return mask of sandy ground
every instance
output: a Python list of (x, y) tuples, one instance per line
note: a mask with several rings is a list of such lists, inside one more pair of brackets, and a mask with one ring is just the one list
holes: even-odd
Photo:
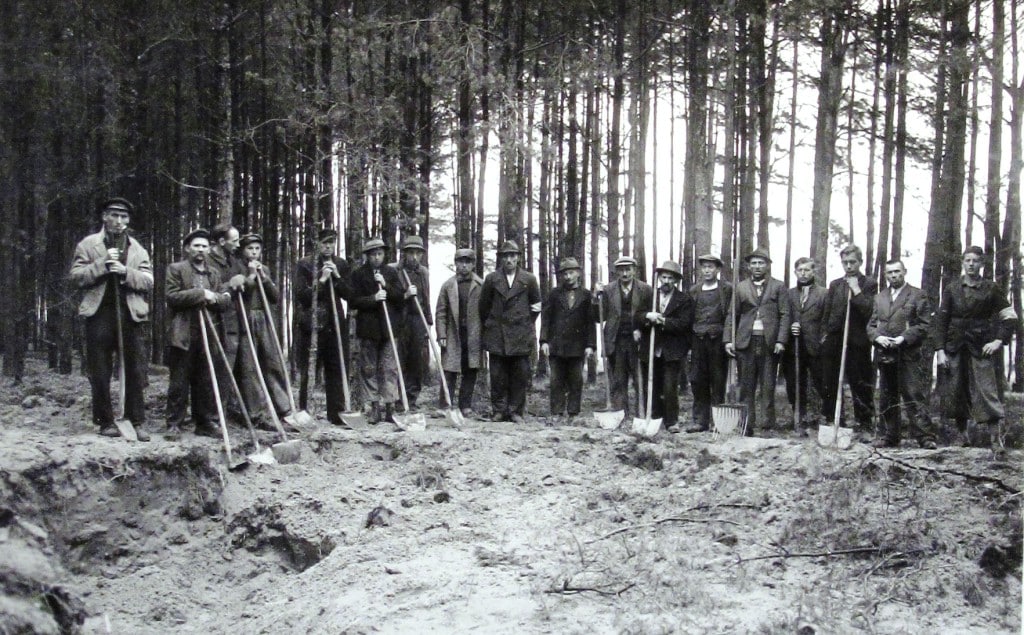
[[(1015, 633), (1021, 631), (1021, 453), (965, 448), (874, 450), (861, 444), (841, 453), (795, 435), (714, 440), (710, 434), (660, 435), (651, 442), (585, 421), (551, 427), (543, 416), (531, 415), (522, 426), (469, 420), (461, 430), (432, 417), (425, 432), (400, 432), (387, 423), (364, 433), (322, 426), (304, 434), (300, 462), (227, 472), (218, 440), (192, 437), (171, 444), (156, 435), (148, 445), (98, 437), (88, 422), (88, 383), (80, 376), (57, 376), (36, 365), (24, 385), (0, 388), (0, 584), (0, 632), (62, 632), (117, 633), (793, 633)], [(153, 421), (160, 421), (166, 377), (156, 368), (148, 394)], [(546, 395), (532, 392), (530, 411), (545, 412)], [(603, 393), (592, 387), (589, 399), (603, 402)], [(233, 429), (234, 442), (243, 444), (247, 435)]]

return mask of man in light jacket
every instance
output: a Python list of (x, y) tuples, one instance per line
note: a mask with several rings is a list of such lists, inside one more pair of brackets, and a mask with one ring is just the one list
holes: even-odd
[[(455, 274), (442, 285), (437, 301), (435, 326), (438, 342), (441, 349), (442, 365), (452, 404), (456, 404), (465, 418), (473, 418), (477, 416), (473, 409), (474, 388), (483, 357), (481, 337), (482, 329), (479, 311), (479, 300), (483, 280), (472, 271), (477, 254), (472, 249), (462, 248), (455, 251)], [(442, 395), (440, 399), (442, 408), (447, 405)], [(456, 385), (458, 384), (458, 396), (456, 400)]]

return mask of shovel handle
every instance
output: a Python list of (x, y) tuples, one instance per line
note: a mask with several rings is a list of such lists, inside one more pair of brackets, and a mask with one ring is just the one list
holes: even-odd
[(270, 311), (270, 307), (261, 276), (257, 274), (256, 279), (258, 289), (263, 306), (266, 313), (265, 318), (270, 330), (279, 361), (282, 367), (290, 406), (292, 411), (297, 410), (292, 390), (292, 386), (290, 380), (290, 375), (282, 346), (278, 337), (275, 321)]
[(203, 348), (207, 362), (209, 372), (214, 396), (227, 459), (229, 466), (234, 464), (229, 436), (226, 427), (226, 421), (218, 383), (216, 377), (216, 373), (212, 355), (210, 350), (208, 333), (205, 321), (200, 317), (200, 330), (203, 344)]
[(216, 331), (215, 325), (212, 317), (205, 307), (200, 307), (201, 319), (205, 320), (209, 326), (209, 335), (213, 340), (221, 360), (228, 371), (227, 374), (234, 393), (239, 402), (241, 412), (253, 439), (256, 450), (260, 451), (260, 446), (256, 432), (251, 422), (251, 418), (236, 380), (231, 370), (231, 366), (219, 336)]
[[(439, 374), (445, 401), (449, 409), (453, 409), (453, 405), (444, 372), (440, 349), (431, 330), (417, 296), (415, 303), (416, 308), (428, 337), (430, 351), (435, 360), (439, 370)], [(407, 286), (411, 286), (411, 281), (407, 273), (403, 268), (402, 272)]]
[(843, 383), (845, 376), (845, 369), (850, 323), (850, 310), (852, 294), (852, 290), (848, 288), (847, 293), (841, 356), (840, 366), (836, 391), (836, 398), (834, 410), (834, 421), (835, 433), (837, 440), (840, 422), (843, 397)]
[(351, 407), (350, 403), (351, 399), (350, 389), (347, 377), (347, 371), (344, 356), (340, 326), (340, 320), (338, 315), (336, 295), (333, 284), (328, 284), (331, 306), (331, 312), (335, 333), (337, 353), (339, 358), (339, 362), (342, 380), (344, 407), (346, 412), (351, 412)]
[(118, 412), (114, 414), (117, 420), (124, 420), (126, 394), (126, 376), (124, 346), (123, 327), (123, 320), (121, 306), (121, 297), (120, 282), (115, 279), (114, 281), (115, 299), (115, 316), (119, 367)]
[(241, 293), (235, 295), (240, 311), (241, 319), (252, 358), (253, 364), (257, 378), (263, 392), (267, 409), (276, 429), (282, 437), (282, 441), (286, 441), (287, 437), (283, 427), (277, 415), (276, 408), (269, 390), (259, 362), (257, 352), (246, 312), (244, 299)]
[[(648, 376), (646, 402), (646, 420), (650, 423), (653, 403), (653, 388), (654, 384), (653, 377), (655, 354), (656, 326), (652, 324), (650, 328), (649, 347)], [(652, 287), (652, 312), (656, 310), (657, 306), (657, 290)]]
[[(381, 303), (389, 339), (395, 360), (399, 383), (400, 394), (404, 412), (408, 413), (409, 409), (404, 379), (398, 352), (397, 344), (394, 335), (386, 300)], [(383, 286), (378, 284), (378, 289), (383, 291)]]
[(610, 371), (603, 325), (604, 321), (603, 293), (597, 294), (598, 310), (598, 329), (602, 353), (605, 369), (605, 381), (606, 409), (611, 411), (610, 375)]

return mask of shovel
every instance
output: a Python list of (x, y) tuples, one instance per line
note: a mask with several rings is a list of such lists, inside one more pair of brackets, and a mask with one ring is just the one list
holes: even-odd
[[(440, 348), (436, 341), (434, 334), (431, 330), (418, 299), (414, 302), (425, 330), (428, 336), (430, 351), (437, 365), (439, 372), (442, 390), (447, 408), (446, 415), (446, 420), (455, 428), (461, 428), (465, 421), (460, 411), (454, 407), (452, 402), (444, 372), (443, 363)], [(402, 272), (405, 278), (406, 286), (411, 286), (411, 282), (406, 271), (403, 268)]]
[(269, 327), (277, 354), (283, 371), (290, 408), (291, 412), (284, 417), (284, 421), (294, 428), (303, 429), (312, 429), (316, 427), (316, 420), (305, 410), (299, 410), (296, 405), (293, 394), (288, 367), (278, 336), (274, 319), (270, 312), (270, 306), (261, 277), (257, 274), (256, 281), (261, 300), (266, 312), (266, 321)]
[(794, 431), (800, 433), (800, 418), (801, 398), (800, 400), (801, 386), (800, 367), (799, 358), (800, 348), (799, 343), (801, 338), (797, 335), (794, 339), (794, 348), (795, 392), (795, 400), (793, 414), (793, 419)]
[(119, 284), (116, 280), (114, 284), (115, 294), (114, 300), (115, 306), (116, 331), (118, 346), (119, 376), (118, 405), (114, 420), (115, 425), (122, 437), (129, 441), (137, 441), (138, 437), (132, 422), (124, 417), (126, 394), (126, 376), (121, 302), (121, 292)]
[(289, 463), (298, 461), (301, 450), (301, 442), (297, 440), (288, 440), (286, 433), (278, 417), (274, 403), (260, 366), (254, 341), (245, 308), (245, 304), (242, 294), (238, 292), (236, 296), (240, 312), (241, 321), (244, 328), (256, 376), (265, 398), (265, 405), (274, 425), (281, 437), (281, 441), (272, 446), (273, 454), (279, 463)]
[[(653, 376), (655, 353), (656, 327), (652, 325), (650, 330), (647, 386), (645, 415), (643, 419), (638, 417), (633, 420), (632, 431), (646, 437), (654, 437), (660, 429), (662, 424), (662, 418), (652, 419), (651, 415), (653, 404), (653, 389), (654, 385)], [(656, 310), (657, 296), (657, 291), (652, 289), (652, 311)]]
[(846, 310), (843, 335), (841, 358), (834, 411), (834, 422), (832, 426), (823, 425), (819, 426), (818, 435), (818, 443), (823, 446), (830, 447), (835, 447), (841, 450), (848, 449), (852, 444), (853, 430), (849, 428), (841, 428), (840, 426), (843, 397), (843, 386), (845, 375), (846, 352), (848, 343), (850, 320), (850, 306), (852, 294), (852, 290), (848, 289), (846, 303)]
[(404, 413), (400, 415), (392, 415), (396, 425), (400, 430), (418, 431), (426, 430), (426, 420), (423, 413), (410, 413), (404, 379), (399, 358), (397, 346), (389, 313), (385, 300), (381, 305), (384, 315), (389, 338), (395, 360), (399, 382), (399, 388)]
[(225, 416), (215, 369), (209, 343), (206, 321), (200, 315), (200, 328), (205, 356), (206, 357), (215, 400), (220, 427), (222, 434), (227, 463), (229, 471), (236, 471), (245, 468), (249, 462), (245, 459), (236, 461), (233, 456), (229, 437), (227, 429)]
[[(728, 357), (728, 376), (727, 403), (712, 405), (712, 439), (716, 440), (721, 437), (739, 434), (745, 437), (747, 425), (745, 404), (737, 403), (737, 362), (735, 357)], [(739, 268), (736, 262), (738, 258), (738, 246), (734, 240), (732, 263), (733, 270), (732, 277), (732, 299), (730, 306), (731, 331), (734, 339), (737, 328), (736, 306), (737, 306), (736, 296), (738, 285), (738, 272)], [(738, 234), (734, 223), (734, 236)]]
[(623, 410), (612, 410), (610, 387), (610, 375), (611, 371), (608, 358), (603, 326), (604, 321), (603, 300), (602, 293), (597, 296), (598, 301), (599, 321), (598, 327), (605, 370), (605, 390), (606, 402), (604, 411), (595, 411), (594, 414), (595, 419), (600, 427), (607, 430), (613, 430), (618, 428), (622, 421), (625, 415)]
[(209, 327), (209, 332), (217, 349), (219, 357), (228, 370), (227, 374), (234, 394), (238, 401), (242, 416), (249, 430), (256, 452), (247, 456), (250, 463), (271, 464), (276, 463), (270, 448), (261, 448), (256, 430), (253, 426), (249, 413), (234, 375), (230, 371), (231, 365), (218, 335), (212, 318), (206, 308), (201, 308), (202, 317), (207, 323)]
[(351, 411), (351, 397), (343, 351), (339, 317), (338, 313), (336, 296), (333, 284), (328, 285), (330, 295), (331, 309), (336, 340), (336, 345), (341, 372), (344, 407), (345, 411), (339, 415), (343, 423), (348, 427), (355, 430), (368, 430), (368, 423), (363, 413)]

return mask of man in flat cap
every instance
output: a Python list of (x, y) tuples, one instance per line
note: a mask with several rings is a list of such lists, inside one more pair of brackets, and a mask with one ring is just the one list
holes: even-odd
[(219, 437), (218, 417), (213, 401), (213, 387), (201, 331), (201, 309), (205, 307), (216, 313), (230, 308), (230, 294), (217, 290), (223, 286), (219, 271), (209, 266), (207, 258), (210, 247), (210, 233), (204, 229), (197, 229), (183, 238), (186, 259), (168, 265), (166, 273), (165, 298), (169, 312), (168, 327), (168, 363), (170, 374), (165, 415), (167, 426), (164, 436), (170, 441), (179, 438), (185, 423), (188, 407), (191, 400), (191, 418), (195, 425), (195, 435)]
[(479, 311), (483, 324), (483, 345), (490, 355), (490, 374), (492, 409), (492, 418), (520, 424), (525, 411), (526, 395), (531, 380), (530, 361), (535, 335), (534, 325), (542, 307), (539, 286), (535, 275), (519, 267), (520, 249), (514, 241), (508, 240), (498, 250), (498, 269), (485, 277), (480, 294)]
[(143, 391), (146, 381), (147, 365), (143, 347), (144, 325), (149, 319), (148, 294), (155, 283), (149, 256), (143, 245), (126, 233), (133, 207), (125, 198), (110, 198), (97, 206), (102, 220), (101, 230), (82, 239), (76, 247), (70, 273), (71, 280), (82, 293), (78, 314), (85, 319), (86, 359), (92, 399), (92, 418), (102, 436), (115, 437), (120, 433), (115, 425), (110, 393), (110, 379), (113, 368), (113, 354), (118, 349), (117, 324), (119, 319), (124, 344), (123, 359), (125, 367), (124, 416), (132, 422), (140, 441), (149, 440), (149, 434), (145, 429), (146, 415)]
[(640, 347), (640, 356), (645, 363), (642, 367), (647, 372), (650, 350), (650, 337), (654, 336), (653, 388), (651, 419), (663, 419), (663, 426), (670, 432), (679, 432), (679, 415), (678, 388), (681, 367), (689, 350), (689, 338), (693, 315), (693, 302), (688, 292), (678, 288), (682, 277), (680, 265), (673, 261), (667, 261), (655, 270), (658, 286), (654, 300), (654, 309), (644, 313), (644, 337)]
[[(639, 399), (643, 392), (642, 379), (638, 369), (639, 363), (638, 347), (642, 336), (643, 318), (652, 305), (653, 290), (651, 286), (636, 278), (636, 259), (624, 255), (614, 262), (616, 281), (606, 286), (599, 283), (594, 287), (602, 303), (605, 321), (603, 325), (606, 354), (610, 367), (606, 372), (610, 372), (610, 389), (613, 409), (624, 410), (627, 419), (633, 415), (639, 413)], [(628, 387), (631, 376), (634, 382), (636, 401), (628, 400)]]
[(745, 258), (751, 276), (738, 284), (732, 298), (737, 316), (736, 332), (734, 334), (731, 320), (727, 320), (723, 338), (727, 354), (737, 358), (738, 364), (741, 398), (747, 406), (746, 433), (751, 436), (756, 425), (769, 430), (775, 427), (775, 391), (778, 361), (788, 343), (791, 318), (787, 290), (781, 281), (771, 278), (769, 271), (771, 260), (766, 249), (757, 248)]
[(712, 423), (712, 406), (724, 403), (727, 369), (727, 359), (722, 338), (732, 296), (732, 284), (719, 278), (723, 262), (718, 256), (706, 254), (699, 257), (700, 281), (691, 286), (689, 292), (693, 301), (694, 311), (692, 327), (691, 382), (693, 404), (692, 423), (686, 428), (687, 432), (709, 431)]
[[(309, 365), (312, 346), (316, 347), (315, 365), (323, 369), (328, 421), (335, 425), (343, 425), (341, 414), (344, 410), (342, 371), (331, 303), (331, 288), (333, 288), (335, 302), (333, 310), (337, 312), (346, 370), (351, 368), (349, 346), (349, 323), (341, 299), (350, 300), (349, 286), (351, 267), (346, 260), (335, 255), (339, 233), (331, 228), (323, 228), (317, 234), (316, 252), (299, 260), (296, 266), (294, 294), (295, 312), (294, 316), (296, 360), (300, 375), (299, 406), (302, 410), (307, 408), (310, 385)], [(316, 337), (313, 341), (314, 322)]]
[[(452, 403), (457, 405), (465, 418), (476, 418), (476, 413), (472, 410), (474, 390), (478, 371), (483, 365), (482, 326), (479, 310), (479, 300), (483, 280), (473, 272), (476, 254), (472, 249), (460, 248), (455, 251), (455, 274), (442, 285), (437, 301), (436, 314), (436, 333), (442, 353), (442, 364)], [(461, 383), (458, 387), (458, 397), (456, 400), (456, 387), (461, 378)], [(446, 404), (442, 395), (440, 401), (443, 408)]]
[[(809, 404), (808, 381), (812, 384), (820, 399), (824, 392), (824, 378), (821, 366), (821, 356), (822, 318), (826, 303), (826, 290), (816, 282), (816, 262), (807, 256), (796, 259), (794, 270), (797, 285), (788, 291), (792, 322), (790, 327), (791, 343), (784, 354), (783, 365), (788, 402), (795, 409), (798, 389), (800, 406), (797, 418), (803, 434), (811, 424), (808, 420)], [(797, 355), (799, 355), (799, 379), (796, 375), (797, 364)]]
[(581, 269), (577, 259), (569, 257), (561, 260), (558, 271), (559, 285), (549, 294), (542, 307), (540, 335), (539, 339), (542, 353), (548, 356), (550, 369), (550, 413), (557, 420), (567, 415), (570, 421), (580, 414), (583, 380), (582, 371), (584, 360), (592, 354), (596, 347), (595, 314), (591, 292), (581, 286)]
[(402, 253), (400, 262), (392, 266), (396, 269), (405, 299), (401, 322), (403, 327), (395, 334), (397, 341), (409, 408), (415, 410), (428, 366), (428, 343), (427, 328), (434, 323), (430, 305), (429, 270), (421, 263), (425, 253), (423, 239), (417, 235), (412, 235), (405, 238), (401, 248)]
[(356, 335), (359, 339), (359, 366), (364, 395), (369, 404), (369, 421), (375, 424), (383, 420), (393, 423), (393, 404), (401, 399), (398, 377), (398, 361), (395, 357), (387, 327), (389, 317), (394, 331), (402, 328), (402, 312), (405, 295), (396, 269), (385, 265), (386, 244), (380, 238), (366, 240), (363, 246), (364, 263), (352, 272), (349, 305), (356, 310)]

